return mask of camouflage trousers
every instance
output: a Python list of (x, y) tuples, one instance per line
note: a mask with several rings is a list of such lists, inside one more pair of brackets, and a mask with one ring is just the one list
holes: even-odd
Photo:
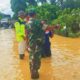
[(30, 71), (32, 75), (36, 73), (38, 73), (39, 67), (40, 69), (41, 61), (41, 54), (42, 50), (41, 47), (36, 47), (38, 48), (35, 47), (33, 48), (29, 48), (31, 49), (29, 55), (29, 59), (30, 67)]

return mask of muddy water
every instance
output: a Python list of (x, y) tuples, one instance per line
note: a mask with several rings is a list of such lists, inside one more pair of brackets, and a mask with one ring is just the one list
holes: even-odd
[[(51, 44), (52, 57), (50, 58), (46, 58), (42, 59), (42, 63), (40, 71), (40, 80), (80, 80), (80, 38), (74, 38), (76, 39), (70, 38), (68, 38), (55, 35), (54, 38), (51, 39), (51, 42), (52, 46)], [(30, 78), (29, 63), (29, 59), (28, 57), (29, 55), (26, 51), (25, 54), (25, 58), (24, 60), (20, 60), (18, 56), (17, 43), (15, 40), (15, 38), (14, 31), (11, 29), (8, 29), (4, 30), (0, 30), (0, 80), (31, 80)]]
[(80, 80), (80, 38), (74, 38), (76, 39), (70, 38), (68, 38), (55, 35), (53, 39), (51, 40), (52, 44), (51, 48), (52, 46), (52, 55), (53, 53), (52, 59), (52, 63), (51, 63), (53, 66), (53, 72), (55, 80)]

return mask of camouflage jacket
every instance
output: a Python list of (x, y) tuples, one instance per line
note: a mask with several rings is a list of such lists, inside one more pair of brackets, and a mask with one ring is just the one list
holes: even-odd
[(29, 41), (29, 44), (30, 48), (37, 46), (35, 45), (40, 46), (44, 43), (45, 39), (44, 32), (42, 28), (41, 21), (40, 21), (36, 19), (31, 19), (33, 20), (30, 20), (26, 27), (27, 32)]

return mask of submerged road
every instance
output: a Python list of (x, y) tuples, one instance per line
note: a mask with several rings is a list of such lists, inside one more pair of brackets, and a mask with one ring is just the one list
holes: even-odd
[[(62, 37), (57, 35), (53, 35), (55, 36), (51, 39), (51, 45), (52, 57), (50, 58), (46, 58), (42, 59), (42, 62), (40, 72), (40, 80), (80, 80), (80, 38), (70, 38)], [(17, 43), (15, 39), (15, 35), (14, 30), (10, 29), (5, 29), (0, 30), (0, 80), (31, 80), (30, 77), (29, 64), (29, 60), (28, 55), (30, 55), (26, 52), (25, 51), (25, 56), (24, 60), (20, 60), (18, 56)]]

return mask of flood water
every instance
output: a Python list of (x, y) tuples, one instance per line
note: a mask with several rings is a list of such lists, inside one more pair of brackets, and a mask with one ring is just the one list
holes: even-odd
[[(51, 45), (52, 57), (50, 58), (43, 58), (42, 61), (40, 71), (40, 79), (38, 80), (80, 80), (80, 38), (68, 38), (56, 35), (54, 35), (54, 36), (51, 40)], [(5, 29), (0, 30), (0, 80), (32, 80), (30, 79), (29, 62), (29, 57), (28, 57), (29, 55), (26, 50), (25, 55), (25, 56), (24, 60), (20, 60), (18, 55), (17, 44), (17, 43), (15, 39), (15, 35), (14, 30), (10, 29)]]

